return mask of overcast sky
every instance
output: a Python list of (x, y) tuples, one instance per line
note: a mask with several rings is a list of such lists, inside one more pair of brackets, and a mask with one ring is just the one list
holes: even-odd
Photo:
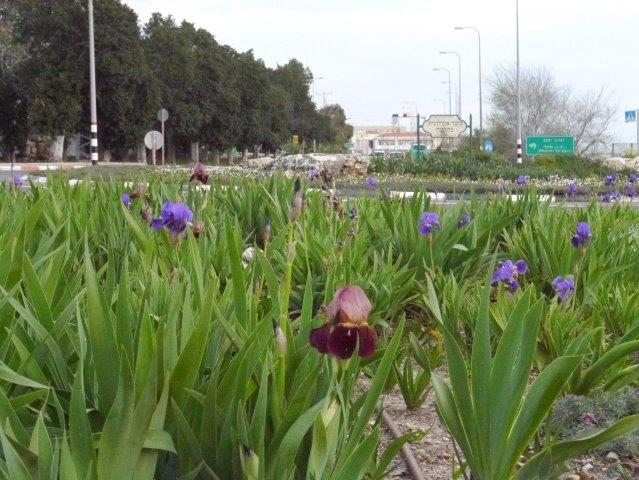
[[(481, 31), (484, 78), (484, 118), (489, 110), (489, 92), (487, 80), (495, 66), (515, 61), (515, 0), (382, 0), (224, 0), (125, 0), (145, 21), (153, 10), (189, 21), (212, 32), (220, 43), (227, 44), (240, 51), (251, 49), (271, 67), (295, 57), (311, 68), (317, 80), (316, 93), (333, 92), (326, 101), (341, 103), (353, 124), (388, 124), (392, 114), (415, 108), (403, 102), (417, 102), (420, 114), (440, 113), (443, 105), (434, 98), (447, 99), (446, 72), (433, 72), (433, 66), (448, 67), (457, 83), (457, 57), (439, 55), (439, 50), (454, 50), (462, 55), (462, 113), (466, 118), (471, 111), (476, 123), (479, 115), (477, 37), (473, 31), (454, 31), (455, 25), (474, 26)], [(636, 124), (624, 124), (623, 111), (639, 107), (639, 0), (520, 0), (521, 66), (545, 66), (551, 69), (559, 81), (581, 91), (603, 87), (617, 99), (620, 111), (613, 132), (616, 141), (636, 141)], [(321, 106), (323, 97), (317, 94), (316, 100)]]

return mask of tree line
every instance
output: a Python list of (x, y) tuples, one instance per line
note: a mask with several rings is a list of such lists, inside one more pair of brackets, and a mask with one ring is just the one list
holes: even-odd
[[(133, 150), (145, 152), (141, 143), (145, 132), (157, 126), (157, 110), (165, 107), (171, 114), (167, 127), (167, 153), (170, 157), (185, 151), (195, 157), (201, 146), (211, 152), (214, 162), (233, 148), (246, 152), (276, 152), (296, 134), (303, 141), (341, 146), (353, 134), (340, 105), (330, 105), (318, 110), (308, 92), (313, 73), (296, 59), (271, 69), (251, 51), (240, 52), (219, 43), (211, 33), (188, 22), (177, 23), (172, 17), (156, 13), (142, 27), (135, 12), (118, 0), (95, 0), (95, 24), (99, 138), (102, 155), (118, 159), (127, 158)], [(34, 132), (54, 138), (88, 131), (89, 122), (89, 57), (86, 2), (77, 0), (15, 0), (0, 7), (0, 141), (5, 155), (24, 148), (28, 135)]]

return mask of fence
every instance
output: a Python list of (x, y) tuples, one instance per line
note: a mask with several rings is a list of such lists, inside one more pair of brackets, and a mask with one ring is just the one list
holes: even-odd
[(639, 156), (639, 145), (636, 143), (612, 143), (611, 156), (615, 157), (624, 156)]

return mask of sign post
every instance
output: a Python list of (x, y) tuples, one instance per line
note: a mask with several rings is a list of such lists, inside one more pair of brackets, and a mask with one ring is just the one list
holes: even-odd
[[(166, 109), (162, 108), (162, 109), (158, 111), (157, 115), (158, 119), (161, 123), (161, 132), (163, 139), (165, 135), (165, 123), (168, 119), (169, 117), (169, 113)], [(161, 161), (161, 165), (164, 166), (165, 164), (165, 148), (163, 144), (162, 148)]]
[(637, 125), (637, 141), (636, 148), (638, 152), (639, 150), (639, 122), (637, 117), (639, 116), (639, 109), (635, 110), (627, 111), (625, 113), (625, 119), (626, 123), (630, 123), (635, 122)]
[(164, 146), (164, 137), (160, 132), (156, 131), (149, 131), (145, 136), (144, 141), (146, 146), (152, 153), (152, 163), (154, 167), (156, 164), (156, 151)]
[(418, 155), (421, 155), (421, 149), (420, 144), (421, 146), (420, 135), (421, 126), (420, 121), (420, 114), (418, 113), (416, 117), (417, 129), (416, 135), (417, 141), (417, 147)]
[(528, 136), (526, 140), (526, 154), (529, 156), (544, 155), (567, 154), (574, 154), (574, 137), (570, 136)]

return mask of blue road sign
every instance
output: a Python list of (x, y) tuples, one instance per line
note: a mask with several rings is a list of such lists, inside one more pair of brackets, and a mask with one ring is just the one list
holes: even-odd
[(486, 139), (485, 141), (484, 139), (483, 147), (484, 151), (488, 152), (490, 153), (494, 151), (494, 142), (490, 139)]
[(637, 121), (637, 110), (634, 110), (630, 111), (626, 111), (625, 114), (625, 121), (626, 123), (635, 122)]

